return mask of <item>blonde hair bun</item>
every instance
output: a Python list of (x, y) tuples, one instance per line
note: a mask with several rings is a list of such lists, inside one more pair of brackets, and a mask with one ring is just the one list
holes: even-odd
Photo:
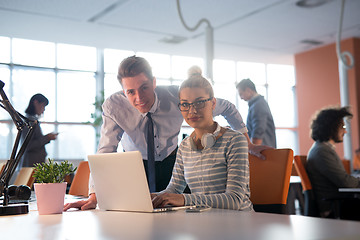
[(195, 66), (190, 67), (188, 71), (188, 78), (192, 77), (193, 76), (200, 76), (202, 75), (202, 71), (200, 67), (195, 65)]

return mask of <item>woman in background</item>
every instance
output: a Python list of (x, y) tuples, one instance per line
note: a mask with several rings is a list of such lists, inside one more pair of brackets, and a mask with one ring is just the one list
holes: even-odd
[[(45, 149), (45, 145), (51, 141), (56, 139), (58, 134), (56, 133), (50, 133), (44, 136), (41, 129), (40, 124), (34, 126), (34, 130), (33, 135), (24, 153), (23, 158), (22, 167), (33, 167), (35, 163), (40, 163), (45, 161), (47, 154)], [(38, 93), (32, 96), (29, 102), (28, 106), (25, 111), (26, 117), (32, 120), (37, 120), (44, 113), (45, 109), (49, 102), (47, 98), (43, 95)], [(22, 139), (24, 139), (28, 131), (28, 128), (24, 128), (24, 130), (22, 133)]]
[[(166, 189), (158, 193), (153, 193), (152, 196), (154, 207), (163, 207), (168, 205), (179, 206), (206, 206), (217, 208), (252, 211), (252, 204), (250, 200), (249, 177), (248, 148), (247, 140), (243, 134), (233, 130), (221, 127), (213, 119), (213, 111), (215, 108), (216, 102), (211, 84), (199, 73), (190, 75), (188, 80), (184, 81), (180, 87), (179, 94), (180, 101), (179, 108), (185, 120), (194, 130), (191, 135), (182, 141), (178, 150), (171, 180)], [(191, 191), (191, 194), (183, 193), (187, 183)]]

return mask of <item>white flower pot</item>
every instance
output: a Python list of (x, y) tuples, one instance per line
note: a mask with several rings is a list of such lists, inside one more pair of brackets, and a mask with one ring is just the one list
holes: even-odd
[(66, 190), (67, 182), (62, 182), (64, 183), (35, 183), (34, 186), (36, 196), (37, 204), (39, 215), (54, 214), (61, 214), (63, 211), (64, 201)]

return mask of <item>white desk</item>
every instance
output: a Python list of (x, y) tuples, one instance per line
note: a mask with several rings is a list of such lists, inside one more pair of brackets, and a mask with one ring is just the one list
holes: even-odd
[(30, 206), (30, 213), (25, 215), (7, 216), (0, 217), (0, 233), (1, 239), (39, 239), (43, 240), (72, 239), (76, 240), (81, 239), (147, 239), (160, 240), (165, 239), (178, 240), (182, 239), (187, 240), (212, 239), (216, 240), (231, 239), (267, 239), (271, 240), (286, 239), (360, 239), (360, 222), (316, 218), (292, 215), (283, 215), (215, 209), (199, 213), (187, 213), (183, 211), (160, 213), (105, 212), (100, 210), (82, 211), (71, 211), (53, 215), (38, 215), (34, 201)]
[(339, 188), (338, 190), (339, 192), (350, 193), (360, 193), (360, 188)]
[(290, 176), (290, 183), (301, 183), (301, 178), (298, 176)]

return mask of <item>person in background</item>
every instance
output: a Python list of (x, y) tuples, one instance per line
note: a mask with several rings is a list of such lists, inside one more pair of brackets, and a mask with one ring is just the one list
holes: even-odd
[[(34, 167), (35, 163), (41, 163), (45, 161), (47, 155), (45, 145), (56, 139), (58, 134), (56, 133), (50, 133), (43, 135), (39, 122), (35, 127), (33, 134), (27, 147), (22, 158), (22, 167)], [(44, 113), (45, 109), (49, 102), (47, 98), (39, 93), (32, 96), (29, 102), (28, 106), (25, 111), (26, 117), (32, 120), (37, 120)], [(24, 139), (29, 129), (25, 128), (21, 135), (22, 139)]]
[[(347, 107), (328, 107), (317, 112), (311, 123), (311, 138), (315, 141), (309, 151), (307, 157), (306, 169), (313, 189), (321, 217), (334, 217), (333, 206), (333, 202), (325, 199), (338, 198), (339, 196), (338, 188), (360, 188), (360, 179), (352, 176), (347, 173), (340, 158), (335, 150), (335, 144), (343, 142), (343, 137), (346, 132), (343, 118), (347, 117), (351, 118), (352, 114)], [(360, 219), (360, 199), (349, 199), (341, 203), (341, 208), (342, 218), (352, 218), (355, 216)]]
[[(178, 86), (173, 85), (167, 86), (157, 86), (155, 77), (153, 76), (150, 64), (144, 58), (136, 56), (130, 56), (122, 61), (119, 67), (118, 74), (118, 79), (124, 91), (115, 93), (108, 98), (103, 105), (103, 124), (101, 128), (101, 136), (98, 148), (98, 153), (107, 153), (116, 152), (120, 141), (125, 151), (140, 151), (144, 160), (144, 165), (148, 179), (150, 192), (158, 192), (165, 189), (170, 181), (178, 147), (178, 136), (183, 122), (183, 118), (178, 108), (179, 99), (178, 96)], [(227, 100), (217, 99), (217, 103), (213, 112), (214, 116), (221, 115), (224, 117), (232, 128), (241, 132), (247, 137), (249, 148), (253, 154), (261, 155), (260, 152), (265, 148), (262, 146), (253, 145), (250, 141), (247, 134), (247, 129), (239, 113), (234, 105)], [(82, 210), (91, 209), (95, 208), (97, 203), (94, 184), (90, 176), (89, 193), (89, 199), (64, 205), (64, 211), (70, 208), (78, 208)], [(151, 144), (148, 140), (153, 140), (154, 147), (149, 150), (154, 151), (155, 171), (151, 172), (148, 168), (149, 163), (148, 148)], [(154, 138), (147, 138), (150, 134), (148, 125), (152, 121), (153, 125), (152, 129)], [(149, 172), (151, 177), (155, 174), (155, 187), (151, 186), (152, 182), (149, 176)]]
[(248, 112), (247, 123), (248, 133), (251, 140), (253, 144), (266, 145), (276, 149), (276, 142), (275, 127), (273, 117), (270, 110), (269, 106), (264, 97), (258, 94), (256, 90), (255, 84), (249, 79), (243, 79), (236, 85), (240, 98), (248, 102), (249, 107)]
[[(187, 80), (182, 83), (179, 92), (179, 109), (184, 119), (194, 130), (191, 135), (183, 140), (180, 145), (177, 154), (171, 180), (167, 188), (159, 193), (152, 193), (153, 207), (164, 207), (168, 205), (179, 206), (206, 206), (217, 208), (248, 211), (252, 210), (252, 204), (250, 200), (249, 177), (248, 146), (245, 136), (239, 132), (226, 128), (221, 127), (218, 123), (213, 120), (213, 113), (217, 102), (211, 84), (200, 75), (193, 75)], [(188, 184), (192, 194), (182, 193)]]

